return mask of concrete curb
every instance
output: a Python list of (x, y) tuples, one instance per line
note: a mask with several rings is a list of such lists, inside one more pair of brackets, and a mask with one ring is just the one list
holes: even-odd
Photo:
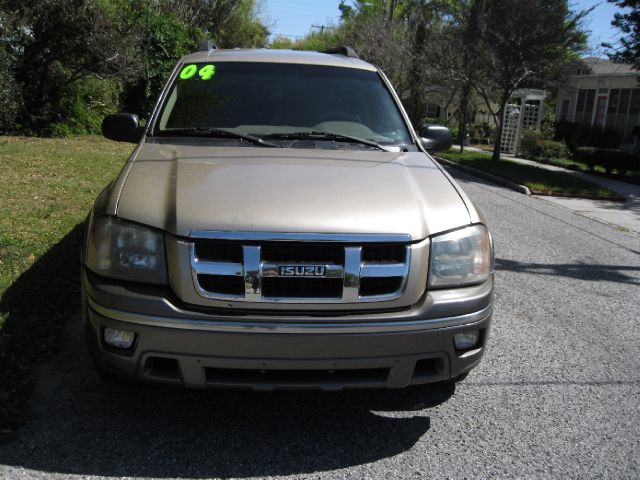
[(510, 189), (526, 195), (531, 195), (531, 191), (526, 186), (517, 184), (508, 180), (474, 168), (463, 165), (459, 163), (435, 156), (434, 158), (439, 162), (447, 166), (461, 170), (470, 174), (487, 180)]

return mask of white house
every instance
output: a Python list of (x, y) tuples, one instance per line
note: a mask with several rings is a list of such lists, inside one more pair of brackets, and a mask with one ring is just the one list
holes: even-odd
[(565, 121), (617, 131), (622, 140), (622, 146), (628, 149), (633, 149), (638, 140), (633, 136), (634, 128), (640, 125), (640, 71), (634, 70), (628, 65), (614, 63), (608, 60), (594, 57), (587, 57), (573, 64), (567, 80), (559, 91), (556, 115), (556, 121)]

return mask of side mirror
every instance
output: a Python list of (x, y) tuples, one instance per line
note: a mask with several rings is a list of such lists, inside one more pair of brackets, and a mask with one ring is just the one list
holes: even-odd
[(439, 125), (434, 125), (426, 124), (421, 127), (420, 133), (422, 145), (427, 151), (434, 152), (447, 150), (451, 148), (453, 141), (451, 131), (446, 127)]
[(107, 115), (103, 120), (101, 129), (104, 137), (116, 141), (137, 143), (140, 139), (144, 129), (140, 126), (137, 114), (123, 113)]

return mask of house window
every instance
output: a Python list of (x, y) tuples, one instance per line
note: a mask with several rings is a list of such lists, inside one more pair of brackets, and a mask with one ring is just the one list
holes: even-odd
[(624, 143), (632, 141), (632, 137), (631, 133), (634, 126), (640, 122), (640, 89), (611, 89), (609, 97), (609, 104), (607, 111), (605, 129), (616, 131)]
[[(618, 124), (618, 110), (620, 98), (620, 89), (611, 89), (609, 96), (609, 102), (607, 110), (606, 121), (606, 129), (616, 129)], [(622, 123), (624, 124), (624, 119), (622, 119)]]
[(622, 91), (621, 89), (620, 100), (618, 110), (619, 113), (623, 113), (626, 114), (629, 104), (631, 90), (627, 89), (623, 89)]
[(617, 113), (619, 97), (620, 95), (620, 90), (616, 89), (612, 89), (610, 92), (609, 99), (608, 114), (615, 114)]
[(584, 112), (584, 107), (586, 96), (586, 90), (581, 90), (578, 91), (578, 93), (576, 110), (576, 114), (580, 114)]
[(570, 100), (566, 99), (562, 101), (560, 115), (560, 120), (562, 121), (566, 121), (568, 117), (569, 107)]
[(426, 109), (426, 116), (430, 118), (439, 118), (440, 116), (440, 108), (437, 104), (429, 103), (428, 102)]
[(640, 125), (640, 89), (635, 88), (631, 91), (632, 93), (630, 101), (629, 110), (623, 138), (623, 142), (632, 142), (634, 137), (633, 136), (633, 132), (636, 127)]
[(581, 88), (578, 92), (576, 111), (575, 123), (590, 125), (593, 111), (596, 91), (593, 89), (585, 90)]
[(632, 115), (638, 115), (640, 112), (640, 89), (634, 89), (632, 98), (630, 104), (629, 114)]

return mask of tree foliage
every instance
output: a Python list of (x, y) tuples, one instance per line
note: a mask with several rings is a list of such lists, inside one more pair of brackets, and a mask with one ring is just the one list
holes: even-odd
[(529, 86), (544, 86), (545, 82), (557, 76), (561, 66), (576, 58), (578, 53), (586, 47), (586, 35), (581, 27), (581, 22), (586, 12), (571, 12), (568, 0), (512, 0), (505, 2), (498, 0), (476, 0), (484, 3), (479, 16), (482, 25), (481, 46), (479, 50), (482, 55), (477, 77), (474, 81), (474, 88), (484, 97), (488, 98), (492, 91), (498, 101), (499, 109), (496, 115), (497, 128), (493, 158), (499, 160), (504, 108), (511, 95), (516, 89)]
[(254, 0), (155, 0), (155, 4), (163, 11), (174, 15), (187, 26), (207, 32), (209, 37), (221, 48), (249, 48), (264, 47), (269, 33), (266, 27), (257, 17), (256, 6)]
[(121, 77), (126, 87), (123, 100), (123, 110), (137, 114), (142, 117), (147, 117), (153, 108), (153, 104), (167, 77), (175, 65), (176, 59), (192, 50), (195, 45), (195, 40), (200, 34), (198, 29), (180, 20), (176, 13), (168, 9), (163, 5), (154, 5), (150, 2), (140, 2), (135, 6), (136, 26), (140, 40), (137, 52), (137, 60), (141, 70), (135, 75)]
[(74, 133), (95, 132), (105, 111), (113, 111), (125, 107), (143, 116), (149, 113), (153, 102), (177, 59), (195, 47), (201, 39), (208, 37), (224, 47), (265, 46), (268, 30), (257, 18), (254, 0), (0, 0), (0, 130), (45, 133)]
[(633, 65), (636, 69), (640, 69), (640, 0), (607, 0), (611, 3), (615, 4), (622, 9), (629, 9), (628, 11), (616, 13), (611, 23), (615, 27), (621, 31), (622, 35), (619, 41), (619, 45), (616, 49), (609, 43), (604, 45), (612, 50), (609, 56), (613, 61)]
[(338, 31), (342, 41), (356, 48), (362, 58), (380, 67), (389, 77), (403, 99), (410, 99), (406, 104), (409, 116), (415, 125), (419, 124), (426, 113), (426, 94), (430, 86), (439, 85), (442, 73), (430, 67), (428, 60), (434, 39), (434, 34), (446, 20), (449, 10), (458, 2), (442, 0), (429, 1), (425, 0), (356, 0), (352, 5), (340, 4), (342, 22)]

